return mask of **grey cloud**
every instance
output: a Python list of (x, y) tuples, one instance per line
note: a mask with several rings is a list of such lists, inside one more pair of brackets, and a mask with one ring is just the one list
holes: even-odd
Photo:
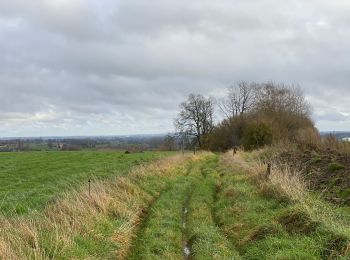
[(315, 119), (318, 121), (332, 121), (336, 122), (343, 121), (348, 121), (350, 118), (350, 117), (334, 111), (330, 111), (327, 113), (316, 113), (315, 115)]
[(319, 128), (343, 128), (350, 127), (348, 116), (350, 109), (348, 105), (350, 75), (349, 30), (349, 16), (350, 6), (346, 1), (336, 0), (332, 2), (321, 0), (280, 2), (276, 0), (236, 1), (220, 1), (198, 0), (190, 1), (158, 0), (154, 1), (132, 0), (86, 0), (41, 0), (35, 1), (14, 0), (0, 2), (0, 117), (0, 135), (63, 134), (107, 134), (153, 132), (166, 132), (172, 130), (172, 117), (176, 115), (178, 105), (191, 91), (215, 96), (222, 95), (226, 86), (240, 80), (257, 81), (273, 80), (279, 82), (300, 84), (314, 108), (314, 118)]

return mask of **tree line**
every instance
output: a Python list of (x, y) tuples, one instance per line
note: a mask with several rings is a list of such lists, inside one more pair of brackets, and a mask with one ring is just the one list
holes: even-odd
[[(306, 132), (316, 134), (318, 133), (311, 118), (312, 109), (299, 86), (280, 84), (272, 82), (259, 83), (251, 82), (240, 82), (228, 88), (225, 98), (218, 100), (211, 99), (199, 94), (190, 94), (187, 100), (180, 104), (180, 111), (174, 121), (178, 138), (190, 138), (193, 146), (195, 145), (203, 149), (218, 151), (222, 151), (230, 149), (234, 147), (242, 147), (247, 150), (254, 149), (277, 142), (286, 141), (298, 142)], [(214, 119), (214, 110), (217, 105), (224, 117), (219, 123), (215, 124)]]

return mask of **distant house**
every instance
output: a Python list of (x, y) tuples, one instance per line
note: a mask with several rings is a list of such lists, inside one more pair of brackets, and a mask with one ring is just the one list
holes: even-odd
[(2, 151), (6, 152), (4, 151), (9, 151), (9, 147), (6, 145), (0, 145), (0, 152), (4, 152)]
[(342, 141), (345, 142), (350, 142), (350, 137), (345, 137), (347, 138), (342, 138)]

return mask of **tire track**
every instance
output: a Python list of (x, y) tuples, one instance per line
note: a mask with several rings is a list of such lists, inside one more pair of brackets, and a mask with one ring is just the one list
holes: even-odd
[(166, 191), (158, 198), (150, 209), (148, 217), (145, 221), (145, 223), (140, 231), (135, 243), (134, 252), (130, 257), (130, 259), (153, 259), (157, 258), (166, 259), (181, 259), (183, 256), (182, 248), (181, 246), (183, 242), (183, 228), (182, 224), (183, 216), (183, 206), (191, 185), (190, 179), (186, 176), (182, 176)]

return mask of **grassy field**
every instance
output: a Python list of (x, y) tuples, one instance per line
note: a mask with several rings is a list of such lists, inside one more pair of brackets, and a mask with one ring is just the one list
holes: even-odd
[(342, 259), (350, 259), (350, 217), (309, 192), (295, 176), (274, 169), (268, 178), (265, 174), (266, 167), (258, 163), (249, 155), (244, 154), (232, 157), (232, 153), (224, 154), (200, 153), (194, 156), (193, 154), (170, 156), (156, 162), (134, 168), (128, 173), (115, 178), (96, 181), (90, 196), (84, 186), (67, 193), (61, 198), (51, 203), (42, 211), (34, 212), (18, 218), (0, 218), (0, 259), (170, 259)]
[(0, 153), (0, 211), (7, 214), (15, 212), (19, 214), (27, 212), (30, 209), (38, 209), (42, 208), (57, 195), (78, 185), (82, 182), (87, 182), (90, 177), (103, 177), (121, 175), (129, 171), (131, 167), (159, 158), (166, 155), (166, 153), (152, 152), (129, 154), (125, 154), (121, 152), (82, 151), (72, 152), (60, 152), (33, 152), (11, 153)]

